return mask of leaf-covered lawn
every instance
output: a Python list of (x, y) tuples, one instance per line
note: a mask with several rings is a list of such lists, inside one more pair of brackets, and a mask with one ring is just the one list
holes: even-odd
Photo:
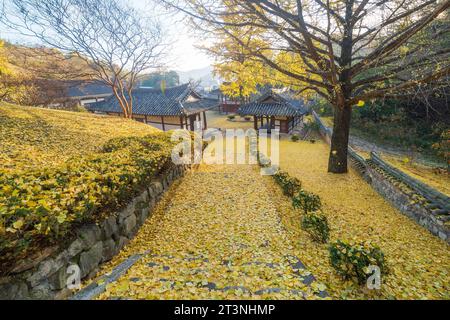
[[(292, 233), (301, 258), (312, 272), (328, 285), (329, 291), (335, 298), (365, 298), (369, 297), (407, 299), (450, 299), (450, 252), (448, 244), (436, 237), (394, 208), (380, 196), (361, 178), (352, 170), (348, 175), (336, 175), (327, 173), (329, 147), (321, 142), (315, 143), (281, 141), (281, 168), (301, 180), (304, 188), (321, 196), (331, 229), (331, 240), (368, 240), (380, 246), (386, 256), (391, 272), (383, 281), (381, 292), (377, 293), (360, 290), (350, 283), (344, 283), (336, 275), (329, 262), (327, 246), (313, 243), (307, 234), (300, 230), (300, 214), (294, 210), (276, 185), (271, 191), (284, 223)], [(267, 184), (270, 184), (271, 178), (267, 178)]]
[(62, 242), (71, 236), (74, 227), (86, 223), (100, 221), (132, 199), (135, 193), (140, 191), (162, 168), (169, 161), (173, 145), (168, 134), (131, 120), (97, 116), (91, 114), (59, 111), (35, 108), (20, 107), (2, 104), (0, 110), (0, 274), (7, 273), (18, 260), (26, 258), (45, 247), (54, 245)]
[(208, 128), (227, 129), (242, 129), (246, 130), (255, 128), (254, 127), (253, 117), (250, 121), (247, 121), (243, 118), (236, 114), (234, 121), (230, 121), (226, 115), (221, 114), (217, 111), (208, 111), (207, 116)]
[(109, 140), (116, 137), (137, 136), (143, 136), (159, 131), (147, 125), (117, 117), (108, 117), (85, 113), (59, 111), (47, 109), (17, 106), (0, 103), (0, 168), (7, 169), (29, 169), (62, 164), (70, 158), (100, 151), (100, 147)]
[[(149, 250), (158, 257), (148, 256), (138, 263), (118, 282), (109, 286), (107, 292), (100, 297), (104, 299), (116, 297), (146, 299), (234, 299), (265, 298), (300, 299), (300, 295), (293, 293), (289, 290), (298, 290), (306, 292), (309, 298), (316, 298), (313, 294), (314, 290), (324, 290), (324, 285), (316, 282), (310, 288), (305, 286), (286, 261), (285, 256), (298, 254), (291, 242), (281, 223), (270, 194), (257, 166), (210, 166), (202, 165), (199, 170), (186, 176), (179, 185), (173, 187), (158, 206), (152, 218), (143, 226), (138, 235), (131, 243), (105, 270), (131, 255)], [(281, 292), (259, 296), (253, 295), (237, 287), (244, 287), (254, 292), (264, 289), (282, 288)], [(220, 289), (231, 287), (236, 288), (225, 291), (210, 291), (202, 286), (213, 283)], [(306, 277), (310, 273), (304, 269), (301, 274)], [(278, 266), (273, 268), (266, 266), (267, 262)]]
[(385, 155), (381, 157), (395, 167), (414, 178), (425, 183), (450, 197), (450, 175), (445, 169), (441, 170), (432, 167), (426, 166), (413, 162), (406, 157), (402, 158)]

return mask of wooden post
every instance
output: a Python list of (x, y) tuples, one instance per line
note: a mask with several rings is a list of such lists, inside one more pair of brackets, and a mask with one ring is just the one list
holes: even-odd
[(180, 116), (180, 128), (183, 129), (184, 129), (184, 127), (183, 116)]
[(258, 128), (258, 123), (257, 116), (254, 116), (254, 128), (257, 132)]
[(164, 116), (161, 116), (162, 126), (162, 130), (165, 131), (165, 129)]
[(190, 131), (195, 131), (195, 121), (196, 117), (195, 115), (193, 116), (189, 116), (189, 121)]
[(149, 116), (145, 115), (145, 123), (148, 124), (148, 117)]
[(206, 111), (203, 111), (204, 124), (204, 128), (202, 129), (207, 130), (207, 122)]

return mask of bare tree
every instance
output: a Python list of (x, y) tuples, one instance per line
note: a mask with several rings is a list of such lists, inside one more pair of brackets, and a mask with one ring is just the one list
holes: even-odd
[[(395, 98), (409, 94), (414, 90), (450, 74), (449, 47), (435, 46), (436, 40), (449, 36), (450, 26), (446, 24), (431, 34), (425, 46), (423, 41), (414, 41), (435, 19), (445, 19), (450, 5), (450, 0), (344, 0), (340, 1), (322, 0), (289, 0), (285, 1), (253, 0), (228, 0), (224, 1), (208, 0), (160, 0), (167, 6), (183, 12), (189, 16), (196, 27), (208, 31), (221, 31), (248, 50), (253, 56), (328, 100), (335, 107), (334, 127), (328, 171), (335, 173), (347, 173), (347, 158), (351, 113), (354, 106), (376, 98)], [(259, 43), (270, 44), (256, 48), (257, 42), (247, 44), (227, 29), (249, 26), (264, 30)], [(277, 53), (288, 52), (300, 57), (305, 68), (290, 69), (285, 67), (276, 60)]]
[(3, 17), (1, 21), (7, 26), (20, 32), (37, 38), (46, 45), (68, 53), (74, 53), (90, 65), (93, 70), (94, 78), (103, 82), (111, 88), (121, 107), (125, 117), (131, 118), (133, 111), (133, 102), (132, 91), (138, 82), (138, 76), (148, 69), (158, 67), (158, 62), (163, 54), (162, 31), (159, 24), (145, 17), (123, 1), (118, 0), (3, 0)]

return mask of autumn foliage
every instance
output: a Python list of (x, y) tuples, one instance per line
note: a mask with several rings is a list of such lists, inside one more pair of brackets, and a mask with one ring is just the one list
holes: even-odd
[[(171, 155), (172, 145), (169, 134), (160, 132), (145, 136), (120, 137), (111, 139), (97, 151), (73, 157), (59, 164), (26, 168), (18, 166), (16, 168), (0, 167), (0, 239), (1, 265), (19, 257), (23, 257), (40, 245), (53, 244), (70, 235), (78, 225), (98, 221), (123, 206), (169, 163)], [(20, 119), (13, 119), (6, 117), (0, 117), (0, 121), (8, 126), (13, 122), (20, 123)], [(38, 130), (35, 134), (27, 137), (39, 145), (40, 138)], [(95, 116), (89, 116), (94, 120)]]

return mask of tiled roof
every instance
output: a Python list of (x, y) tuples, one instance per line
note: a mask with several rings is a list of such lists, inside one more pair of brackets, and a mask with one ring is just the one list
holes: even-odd
[(184, 102), (183, 105), (186, 110), (190, 113), (195, 113), (211, 109), (215, 107), (219, 106), (219, 100), (215, 99), (204, 98), (194, 102)]
[(271, 116), (285, 116), (289, 117), (300, 116), (304, 115), (308, 113), (307, 107), (304, 105), (303, 101), (296, 99), (288, 94), (278, 94), (270, 90), (265, 93), (252, 102), (244, 105), (239, 108), (238, 113), (242, 115)]
[[(193, 91), (189, 84), (169, 88), (163, 91), (160, 89), (137, 89), (133, 91), (133, 113), (140, 115), (163, 116), (176, 116), (193, 114), (211, 108), (211, 104), (203, 100), (198, 94)], [(116, 97), (110, 97), (110, 98), (102, 102), (91, 104), (89, 108), (91, 111), (121, 113), (122, 111)], [(200, 100), (192, 102), (186, 102), (187, 98), (192, 95), (200, 99)]]
[(282, 103), (263, 103), (253, 102), (255, 103), (250, 103), (243, 106), (239, 108), (238, 113), (242, 115), (270, 116), (287, 116), (289, 117), (300, 116), (303, 114), (300, 110), (293, 107), (288, 104)]
[(74, 98), (102, 96), (107, 95), (112, 95), (112, 89), (108, 86), (98, 81), (93, 81), (89, 82), (83, 81), (66, 81), (65, 84), (67, 87), (67, 91), (68, 97)]

